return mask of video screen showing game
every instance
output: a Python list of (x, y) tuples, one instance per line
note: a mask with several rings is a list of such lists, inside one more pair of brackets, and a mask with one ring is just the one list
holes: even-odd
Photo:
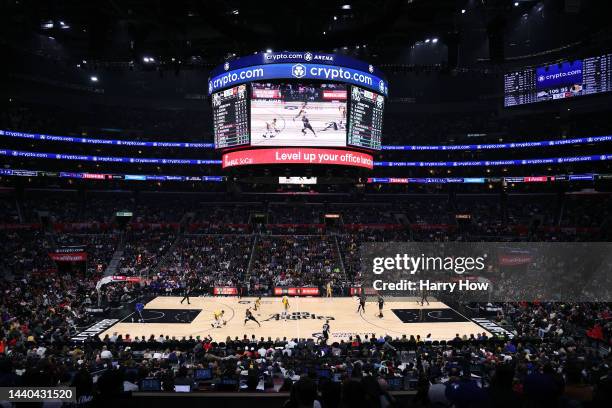
[(326, 83), (318, 84), (310, 84), (288, 83), (283, 84), (261, 83), (252, 83), (251, 110), (251, 146), (346, 146), (347, 112), (347, 85)]

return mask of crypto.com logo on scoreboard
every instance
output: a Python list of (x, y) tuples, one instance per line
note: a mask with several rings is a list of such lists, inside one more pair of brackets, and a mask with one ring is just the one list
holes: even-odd
[(565, 62), (542, 67), (536, 69), (536, 89), (539, 90), (553, 88), (563, 86), (581, 85), (583, 81), (583, 60), (577, 60), (570, 62)]
[(363, 87), (385, 95), (388, 93), (388, 84), (378, 69), (367, 63), (344, 56), (329, 54), (322, 54), (307, 52), (265, 53), (226, 62), (221, 66), (212, 70), (208, 88), (210, 94), (216, 91), (242, 83), (254, 81), (274, 79), (308, 79), (332, 81), (349, 83)]

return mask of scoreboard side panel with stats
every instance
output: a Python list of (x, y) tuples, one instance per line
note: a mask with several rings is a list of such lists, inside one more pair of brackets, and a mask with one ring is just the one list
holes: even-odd
[(347, 136), (347, 145), (369, 149), (381, 150), (381, 143), (384, 103), (384, 97), (377, 93), (355, 86), (351, 86), (351, 101), (349, 113), (349, 126)]
[(215, 148), (219, 149), (246, 145), (250, 144), (249, 126), (248, 97), (246, 85), (240, 85), (215, 93), (212, 96), (214, 138), (215, 144)]
[(504, 74), (504, 103), (506, 107), (553, 100), (557, 100), (580, 96), (612, 91), (612, 53), (573, 61), (568, 61)]

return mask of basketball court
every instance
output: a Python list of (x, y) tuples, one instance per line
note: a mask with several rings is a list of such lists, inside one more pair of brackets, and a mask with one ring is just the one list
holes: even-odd
[[(290, 308), (286, 314), (280, 298), (262, 298), (259, 311), (253, 310), (256, 298), (214, 297), (192, 297), (189, 304), (180, 302), (182, 297), (158, 297), (146, 304), (142, 314), (142, 323), (137, 313), (131, 314), (102, 333), (100, 337), (114, 333), (148, 338), (153, 334), (156, 338), (161, 335), (180, 338), (184, 336), (203, 337), (210, 335), (216, 341), (224, 341), (228, 336), (241, 338), (245, 335), (269, 338), (318, 338), (323, 325), (327, 319), (331, 327), (331, 341), (348, 340), (350, 336), (390, 335), (394, 338), (404, 335), (420, 335), (422, 339), (447, 340), (454, 338), (457, 333), (461, 336), (485, 332), (490, 336), (488, 331), (445, 304), (434, 300), (422, 306), (414, 299), (386, 301), (382, 318), (378, 316), (378, 305), (374, 299), (366, 303), (365, 312), (357, 312), (358, 298), (298, 298), (289, 298)], [(224, 309), (226, 324), (219, 328), (211, 327), (215, 321), (213, 313)], [(244, 325), (245, 310), (250, 307), (261, 326), (251, 320)]]

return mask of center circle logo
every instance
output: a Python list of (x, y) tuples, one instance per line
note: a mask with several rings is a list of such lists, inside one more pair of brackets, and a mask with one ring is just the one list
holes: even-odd
[(313, 57), (312, 53), (308, 52), (307, 51), (304, 55), (304, 60), (309, 61), (310, 61), (314, 58)]
[(306, 69), (304, 65), (300, 64), (293, 65), (291, 72), (292, 76), (296, 77), (297, 78), (301, 78), (305, 76), (306, 74)]

